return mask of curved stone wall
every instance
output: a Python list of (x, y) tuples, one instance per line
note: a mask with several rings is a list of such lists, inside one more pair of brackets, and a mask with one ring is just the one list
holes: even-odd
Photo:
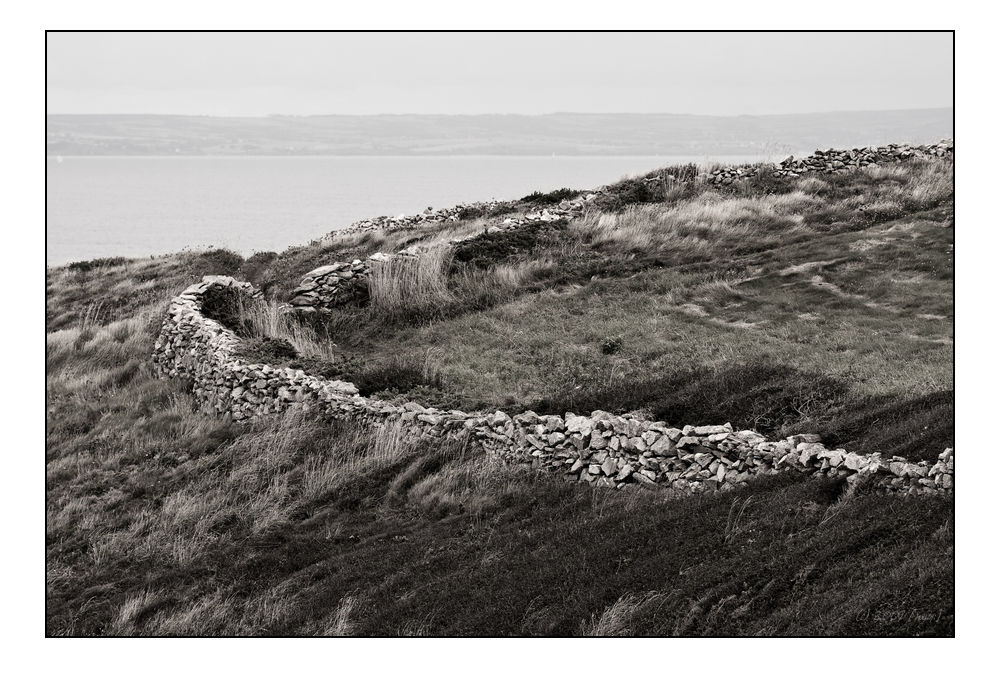
[(197, 404), (203, 411), (241, 421), (294, 408), (378, 425), (397, 424), (413, 439), (466, 439), (505, 459), (526, 463), (600, 486), (623, 487), (627, 483), (685, 493), (735, 489), (753, 477), (795, 471), (818, 476), (844, 476), (853, 484), (868, 482), (881, 491), (903, 494), (949, 493), (953, 490), (954, 462), (952, 450), (947, 448), (936, 463), (912, 463), (898, 457), (884, 458), (879, 454), (862, 455), (825, 447), (816, 435), (797, 435), (773, 442), (750, 430), (734, 430), (731, 425), (669, 427), (664, 423), (596, 411), (589, 415), (538, 415), (530, 411), (511, 416), (503, 412), (469, 413), (428, 408), (415, 403), (362, 398), (353, 384), (310, 376), (300, 370), (245, 363), (239, 356), (240, 337), (202, 312), (206, 291), (260, 296), (252, 285), (224, 276), (205, 277), (172, 300), (151, 358), (159, 376), (190, 379)]

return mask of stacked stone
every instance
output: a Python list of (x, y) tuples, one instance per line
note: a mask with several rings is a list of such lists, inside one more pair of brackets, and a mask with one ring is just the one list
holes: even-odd
[(661, 488), (690, 493), (735, 489), (754, 477), (794, 471), (819, 477), (846, 477), (849, 482), (872, 481), (880, 491), (904, 494), (931, 494), (953, 490), (953, 451), (946, 450), (935, 465), (921, 461), (914, 465), (897, 456), (885, 461), (880, 454), (861, 455), (825, 447), (814, 434), (795, 435), (774, 442), (751, 430), (734, 431), (731, 425), (669, 427), (664, 423), (595, 411), (588, 417), (568, 413), (563, 417), (524, 413), (511, 417), (500, 411), (486, 418), (469, 420), (478, 436), (487, 441), (487, 449), (553, 471), (560, 471), (573, 480), (581, 480), (599, 487), (620, 487), (630, 482), (656, 489)]
[[(425, 224), (460, 221), (462, 212), (469, 211), (483, 212), (487, 215), (499, 208), (508, 208), (517, 206), (520, 202), (510, 201), (493, 201), (456, 205), (449, 208), (435, 210), (429, 206), (424, 212), (415, 215), (381, 216), (355, 222), (346, 228), (329, 232), (330, 237), (344, 234), (380, 230), (386, 231), (411, 228)], [(545, 209), (531, 212), (522, 216), (511, 217), (504, 220), (505, 226), (517, 226), (535, 220), (557, 220), (583, 208), (585, 203), (597, 195), (592, 192), (584, 192), (576, 196), (564, 200)]]
[(380, 216), (355, 222), (345, 229), (331, 231), (330, 236), (344, 233), (409, 228), (422, 224), (452, 221), (459, 221), (462, 213), (467, 210), (480, 210), (491, 211), (510, 202), (503, 202), (494, 201), (469, 204), (459, 204), (449, 208), (435, 210), (430, 206), (422, 213), (414, 215)]
[(367, 297), (369, 262), (356, 259), (349, 263), (336, 263), (317, 268), (305, 275), (292, 294), (291, 307), (297, 311), (312, 312), (320, 308), (328, 308), (349, 303), (356, 303)]
[[(594, 199), (597, 195), (593, 193), (586, 193), (571, 200), (566, 200), (555, 206), (528, 213), (522, 216), (506, 217), (501, 221), (487, 228), (485, 232), (491, 233), (515, 229), (533, 222), (548, 222), (575, 218), (582, 212), (586, 203)], [(473, 235), (466, 238), (477, 237)]]
[(892, 144), (884, 146), (844, 150), (829, 149), (815, 151), (813, 155), (800, 159), (791, 156), (774, 166), (751, 165), (740, 167), (725, 167), (714, 171), (707, 176), (707, 181), (714, 185), (723, 186), (741, 180), (756, 176), (765, 168), (775, 178), (796, 178), (810, 173), (834, 172), (862, 168), (885, 163), (900, 162), (914, 158), (940, 158), (952, 155), (954, 150), (953, 141), (945, 140), (937, 144), (916, 146)]
[[(368, 277), (372, 265), (387, 262), (402, 256), (413, 257), (424, 253), (429, 249), (425, 244), (417, 243), (397, 253), (391, 254), (379, 252), (364, 260), (355, 259), (350, 263), (336, 263), (319, 267), (306, 274), (292, 293), (290, 308), (293, 312), (306, 313), (324, 312), (333, 308), (349, 304), (356, 304), (368, 298)], [(519, 216), (506, 218), (483, 231), (491, 233), (515, 229), (533, 222), (546, 222), (574, 218), (582, 212), (585, 204), (595, 198), (595, 194), (585, 194), (553, 206)], [(482, 234), (473, 234), (435, 243), (439, 245), (452, 245), (477, 237)]]
[(293, 404), (307, 405), (334, 393), (337, 400), (358, 393), (355, 386), (347, 382), (321, 380), (294, 369), (273, 367), (263, 364), (245, 364), (237, 357), (241, 339), (220, 323), (203, 315), (202, 308), (203, 296), (207, 290), (222, 290), (259, 297), (260, 293), (248, 283), (236, 281), (228, 277), (205, 277), (202, 282), (193, 285), (173, 300), (154, 347), (153, 366), (160, 377), (182, 377), (193, 381), (193, 392), (200, 407), (205, 413), (227, 415), (237, 422), (261, 415), (280, 412)]
[(473, 439), (487, 451), (507, 460), (532, 464), (599, 487), (622, 487), (631, 482), (650, 488), (692, 493), (739, 488), (753, 477), (796, 471), (818, 477), (841, 476), (853, 483), (867, 481), (880, 491), (902, 494), (951, 493), (955, 484), (953, 450), (946, 450), (934, 465), (927, 462), (910, 463), (898, 457), (883, 459), (879, 453), (863, 455), (825, 448), (817, 435), (797, 435), (773, 442), (750, 430), (735, 431), (730, 424), (678, 428), (632, 416), (596, 411), (589, 415), (539, 415), (530, 411), (511, 416), (501, 411), (484, 415), (426, 408), (418, 404), (363, 398), (352, 383), (314, 377), (293, 369), (243, 363), (238, 354), (241, 341), (234, 332), (202, 314), (203, 295), (211, 289), (255, 297), (261, 294), (250, 285), (225, 277), (207, 277), (173, 299), (154, 347), (153, 363), (159, 376), (190, 378), (196, 402), (202, 411), (241, 421), (290, 409), (315, 410), (325, 415), (376, 425), (395, 424), (409, 439)]
[(153, 365), (159, 377), (181, 377), (192, 381), (192, 392), (199, 407), (205, 413), (227, 417), (238, 422), (291, 409), (314, 410), (333, 417), (354, 419), (373, 424), (382, 424), (399, 419), (414, 437), (438, 438), (462, 429), (469, 416), (461, 411), (443, 411), (410, 403), (399, 406), (386, 401), (364, 399), (352, 383), (311, 376), (300, 370), (245, 363), (239, 357), (240, 339), (233, 331), (203, 314), (203, 296), (209, 290), (261, 296), (250, 284), (227, 277), (206, 277), (173, 299), (154, 346)]
[(350, 263), (336, 263), (317, 268), (305, 275), (297, 287), (293, 290), (289, 310), (294, 312), (305, 313), (324, 312), (336, 307), (351, 304), (356, 305), (366, 300), (369, 295), (368, 281), (373, 266), (402, 258), (414, 258), (427, 250), (416, 246), (394, 254), (376, 253), (364, 260), (355, 259)]

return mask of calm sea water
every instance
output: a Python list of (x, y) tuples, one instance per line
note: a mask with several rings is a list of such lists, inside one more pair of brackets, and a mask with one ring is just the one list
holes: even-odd
[(290, 246), (301, 244), (360, 219), (381, 215), (415, 214), (430, 206), (440, 209), (456, 203), (518, 198), (535, 190), (548, 191), (562, 187), (591, 188), (666, 165), (687, 162), (744, 162), (748, 156), (700, 156), (600, 157), (158, 157), (69, 157), (47, 160), (47, 263), (51, 265), (99, 257), (120, 256), (137, 257), (189, 249), (227, 247), (245, 255), (257, 251), (281, 251)]

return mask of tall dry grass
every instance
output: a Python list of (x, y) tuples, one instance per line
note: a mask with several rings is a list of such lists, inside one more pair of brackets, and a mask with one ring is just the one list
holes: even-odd
[(661, 593), (651, 592), (636, 594), (626, 594), (622, 596), (604, 610), (599, 617), (593, 617), (581, 626), (581, 635), (591, 637), (620, 637), (634, 635), (631, 625), (634, 617), (643, 609), (649, 607), (667, 596)]
[(415, 256), (394, 256), (387, 261), (372, 264), (369, 275), (369, 294), (372, 306), (379, 310), (391, 313), (401, 313), (443, 306), (454, 299), (448, 288), (447, 277), (452, 255), (450, 247), (442, 245), (433, 247)]
[(917, 171), (916, 177), (911, 180), (906, 188), (910, 199), (924, 206), (931, 205), (948, 199), (954, 196), (954, 163), (950, 161), (932, 161), (925, 167)]
[(684, 192), (697, 192), (697, 187), (685, 189), (684, 183), (668, 182), (669, 192), (664, 203), (629, 205), (619, 211), (593, 211), (571, 223), (567, 234), (599, 243), (646, 251), (705, 254), (718, 253), (738, 247), (776, 242), (785, 235), (808, 231), (812, 222), (832, 221), (851, 222), (855, 225), (897, 217), (934, 206), (953, 197), (953, 162), (941, 160), (915, 163), (876, 166), (830, 178), (815, 175), (797, 179), (791, 192), (757, 195), (747, 192), (737, 196), (729, 196), (713, 190), (701, 191), (694, 196), (683, 197)]
[(462, 512), (476, 519), (480, 513), (498, 498), (508, 497), (527, 482), (545, 478), (541, 473), (527, 471), (518, 464), (482, 452), (474, 446), (469, 445), (459, 451), (446, 467), (435, 472), (413, 485), (407, 493), (406, 499), (409, 504), (425, 512), (441, 515)]
[(809, 202), (809, 195), (801, 192), (761, 197), (724, 197), (712, 191), (668, 207), (659, 204), (630, 207), (618, 213), (591, 213), (570, 225), (572, 229), (589, 229), (594, 242), (653, 251), (665, 250), (710, 252), (721, 244), (730, 244), (788, 232), (802, 225), (803, 219), (801, 211)]
[(294, 315), (286, 312), (276, 300), (249, 300), (241, 296), (237, 302), (238, 306), (237, 312), (244, 322), (246, 328), (252, 337), (261, 338), (275, 338), (287, 340), (300, 355), (332, 361), (338, 361), (339, 357), (335, 346), (327, 339), (322, 338), (312, 328), (302, 324)]

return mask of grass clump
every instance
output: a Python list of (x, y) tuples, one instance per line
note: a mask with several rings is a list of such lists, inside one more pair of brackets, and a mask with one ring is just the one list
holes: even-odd
[(451, 257), (451, 250), (444, 246), (437, 246), (415, 257), (396, 255), (386, 262), (371, 265), (369, 276), (369, 296), (372, 306), (388, 315), (402, 315), (436, 308), (446, 304), (452, 299), (447, 282), (447, 273)]
[(567, 188), (561, 188), (545, 193), (535, 191), (521, 198), (520, 202), (543, 206), (557, 204), (562, 201), (567, 199), (571, 199), (579, 195), (580, 191)]
[(499, 218), (516, 212), (516, 207), (507, 203), (499, 203), (492, 206), (486, 204), (478, 205), (466, 205), (458, 214), (459, 221), (470, 221), (487, 218)]
[(217, 321), (239, 335), (244, 336), (253, 334), (254, 325), (250, 318), (251, 312), (250, 307), (254, 302), (246, 298), (244, 294), (227, 287), (214, 286), (207, 289), (202, 295), (202, 312), (206, 317)]
[(442, 385), (440, 373), (429, 355), (422, 360), (409, 357), (394, 357), (384, 361), (363, 366), (350, 373), (351, 379), (363, 395), (372, 395), (382, 392), (388, 392), (400, 394), (409, 392), (416, 388), (440, 389)]
[(932, 392), (915, 398), (897, 397), (862, 397), (842, 405), (830, 419), (803, 423), (804, 431), (812, 431), (814, 425), (828, 443), (838, 444), (850, 450), (862, 453), (880, 452), (886, 455), (903, 455), (913, 459), (935, 461), (941, 452), (955, 443), (955, 418), (954, 391), (949, 390)]
[(69, 263), (66, 267), (71, 271), (78, 272), (89, 272), (95, 269), (120, 266), (126, 264), (127, 258), (118, 256), (114, 257), (98, 258), (85, 261), (77, 261)]
[(199, 266), (205, 269), (217, 270), (215, 271), (207, 271), (203, 274), (210, 274), (231, 275), (236, 273), (244, 263), (243, 257), (232, 251), (223, 248), (219, 248), (200, 253), (199, 258)]
[(474, 238), (461, 241), (454, 246), (453, 258), (454, 262), (474, 268), (486, 269), (501, 264), (506, 264), (520, 260), (537, 248), (547, 243), (551, 244), (567, 226), (565, 220), (553, 223), (533, 222), (511, 230), (503, 230), (491, 233), (486, 232)]
[(616, 354), (624, 347), (624, 338), (620, 336), (613, 337), (606, 337), (601, 342), (601, 349), (602, 353), (608, 355)]
[(629, 206), (640, 204), (648, 204), (662, 202), (665, 198), (663, 186), (657, 183), (649, 183), (639, 180), (627, 180), (613, 186), (608, 192), (610, 199), (604, 207), (610, 211), (619, 211)]
[(267, 338), (256, 338), (246, 342), (243, 351), (244, 356), (253, 359), (253, 363), (284, 364), (287, 360), (299, 358), (299, 353), (287, 339), (266, 337)]

